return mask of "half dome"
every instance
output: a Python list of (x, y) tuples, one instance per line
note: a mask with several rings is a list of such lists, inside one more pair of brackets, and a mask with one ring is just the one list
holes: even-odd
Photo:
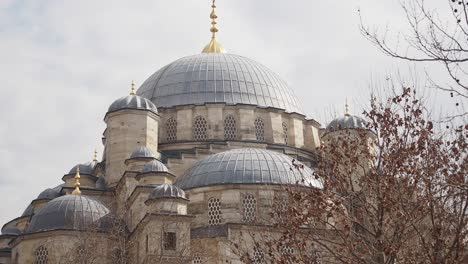
[(227, 151), (212, 155), (198, 162), (183, 175), (175, 184), (184, 190), (215, 185), (236, 184), (297, 184), (306, 186), (321, 187), (321, 183), (313, 176), (313, 171), (308, 167), (284, 154), (264, 149), (259, 149), (248, 148), (244, 149), (236, 149)]
[(102, 230), (109, 227), (110, 219), (110, 210), (99, 201), (84, 195), (66, 195), (54, 199), (47, 203), (38, 213), (34, 215), (28, 228), (28, 232), (34, 232), (61, 229), (76, 230), (97, 229)]
[(149, 99), (159, 107), (172, 107), (182, 105), (200, 105), (208, 103), (223, 103), (232, 105), (245, 104), (263, 107), (272, 107), (286, 110), (288, 112), (303, 113), (296, 97), (284, 81), (276, 74), (261, 64), (253, 60), (237, 55), (225, 53), (202, 53), (179, 59), (161, 69), (149, 77), (138, 90), (137, 94)]

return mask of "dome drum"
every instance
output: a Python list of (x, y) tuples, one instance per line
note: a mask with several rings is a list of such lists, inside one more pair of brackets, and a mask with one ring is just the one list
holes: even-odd
[(186, 215), (187, 211), (188, 199), (187, 199), (184, 191), (178, 187), (171, 184), (161, 184), (153, 189), (145, 203), (149, 208), (149, 213), (164, 213)]

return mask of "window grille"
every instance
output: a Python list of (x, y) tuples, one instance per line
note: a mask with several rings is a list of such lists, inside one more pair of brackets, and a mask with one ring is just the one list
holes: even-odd
[(164, 235), (164, 249), (167, 250), (176, 250), (176, 233), (174, 232), (165, 232)]
[(195, 140), (199, 140), (202, 141), (207, 139), (207, 124), (206, 119), (200, 116), (197, 116), (194, 121), (193, 128), (193, 135)]
[(39, 246), (35, 251), (35, 259), (34, 264), (47, 264), (48, 262), (48, 251), (46, 247), (44, 246)]
[(284, 121), (282, 124), (283, 132), (283, 134), (284, 144), (288, 144), (288, 127), (286, 123)]
[(81, 261), (86, 260), (86, 251), (84, 245), (80, 245), (80, 247), (79, 245), (76, 252), (78, 259), (79, 260)]
[(264, 131), (265, 125), (262, 119), (260, 118), (256, 118), (254, 122), (255, 130), (256, 140), (261, 142), (265, 141)]
[(221, 204), (219, 199), (215, 198), (210, 198), (208, 201), (208, 224), (212, 226), (221, 224), (222, 220), (221, 213)]
[(265, 258), (264, 253), (260, 248), (256, 247), (252, 255), (252, 259), (251, 259), (253, 264), (261, 264), (265, 263), (264, 260)]
[(255, 198), (254, 195), (250, 194), (246, 194), (243, 198), (242, 202), (243, 208), (243, 216), (244, 222), (249, 223), (251, 223), (255, 221), (257, 203)]
[(285, 245), (281, 246), (281, 247), (280, 251), (283, 256), (290, 256), (294, 254), (294, 250), (291, 246)]
[(237, 130), (236, 121), (234, 117), (232, 116), (227, 116), (224, 121), (224, 136), (225, 140), (233, 140), (237, 138)]
[(166, 138), (167, 142), (172, 142), (177, 141), (177, 122), (175, 118), (172, 117), (168, 119), (166, 123)]
[(202, 258), (199, 256), (197, 255), (193, 258), (192, 263), (193, 264), (202, 264)]

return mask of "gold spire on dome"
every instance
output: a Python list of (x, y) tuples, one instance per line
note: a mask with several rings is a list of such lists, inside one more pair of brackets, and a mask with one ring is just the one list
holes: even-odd
[(136, 95), (135, 87), (135, 83), (132, 79), (131, 88), (130, 96), (131, 95)]
[(75, 177), (74, 176), (75, 181), (75, 185), (74, 183), (75, 188), (72, 193), (72, 194), (76, 195), (80, 195), (81, 193), (80, 188), (79, 190), (80, 183), (79, 181), (81, 177), (80, 176), (79, 171), (80, 173), (79, 166), (80, 165), (78, 165)]
[(345, 116), (349, 116), (350, 114), (349, 113), (349, 109), (348, 100), (346, 97), (345, 106)]
[(202, 51), (202, 53), (225, 53), (225, 50), (221, 45), (216, 39), (216, 33), (218, 32), (218, 28), (216, 26), (217, 22), (216, 21), (217, 18), (215, 0), (213, 0), (212, 5), (212, 10), (210, 14), (210, 19), (212, 20), (211, 25), (210, 32), (212, 32), (212, 37), (210, 42), (206, 45)]
[(99, 161), (97, 159), (97, 153), (98, 153), (96, 149), (95, 148), (93, 155), (93, 161), (95, 162)]

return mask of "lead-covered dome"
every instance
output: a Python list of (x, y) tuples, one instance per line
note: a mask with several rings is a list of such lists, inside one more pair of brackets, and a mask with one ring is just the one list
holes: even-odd
[(153, 152), (148, 148), (144, 146), (139, 146), (141, 147), (137, 147), (132, 153), (130, 157), (130, 159), (139, 158), (154, 158), (155, 156)]
[(353, 129), (366, 129), (366, 125), (364, 120), (362, 118), (355, 116), (349, 115), (345, 115), (342, 117), (340, 117), (333, 120), (327, 125), (326, 130), (329, 132), (338, 131), (336, 130)]
[(178, 187), (174, 185), (170, 184), (161, 184), (153, 189), (149, 196), (149, 199), (170, 198), (187, 199), (184, 191)]
[(158, 113), (156, 105), (152, 102), (146, 98), (141, 97), (136, 95), (129, 95), (120, 98), (116, 100), (109, 106), (108, 111), (109, 112), (113, 112), (125, 109), (144, 110), (150, 111), (154, 113)]
[(157, 160), (153, 160), (145, 164), (142, 170), (142, 173), (157, 172), (166, 172), (170, 171), (168, 169), (161, 161)]
[(246, 149), (236, 149), (227, 151), (212, 155), (200, 161), (187, 171), (182, 177), (177, 180), (176, 185), (185, 190), (190, 189), (215, 185), (236, 184), (297, 184), (316, 187), (321, 187), (320, 183), (313, 175), (313, 171), (308, 167), (284, 154), (268, 150), (262, 149), (244, 148)]
[(87, 196), (79, 195), (66, 195), (54, 199), (47, 203), (38, 213), (34, 215), (28, 228), (28, 232), (34, 232), (60, 229), (79, 230), (83, 230), (91, 228), (103, 230), (109, 227), (110, 219), (110, 212), (108, 208), (99, 201), (96, 200)]
[(233, 54), (219, 53), (203, 53), (179, 59), (161, 69), (149, 77), (137, 91), (138, 95), (148, 98), (159, 107), (170, 107), (182, 105), (213, 103), (240, 104), (246, 104), (264, 107), (271, 107), (283, 109), (289, 112), (303, 113), (296, 97), (283, 80), (276, 74), (261, 64), (248, 58)]

